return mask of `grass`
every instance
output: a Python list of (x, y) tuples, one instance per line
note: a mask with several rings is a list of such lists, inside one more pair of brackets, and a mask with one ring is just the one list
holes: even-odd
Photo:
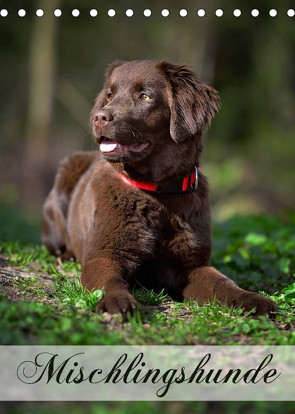
[[(242, 316), (240, 310), (233, 309), (229, 310), (217, 304), (210, 304), (200, 307), (195, 302), (189, 303), (172, 305), (172, 311), (170, 315), (157, 311), (143, 316), (138, 311), (122, 328), (119, 317), (110, 325), (104, 316), (98, 315), (83, 311), (71, 304), (61, 304), (61, 308), (37, 302), (29, 303), (22, 301), (12, 303), (2, 295), (0, 302), (0, 312), (4, 317), (1, 322), (2, 327), (1, 344), (21, 344), (64, 345), (68, 344), (77, 345), (83, 344), (90, 345), (157, 344), (161, 345), (174, 344), (209, 344), (214, 345), (223, 344), (244, 344), (295, 345), (295, 332), (280, 329), (266, 318), (253, 319)], [(294, 324), (294, 315), (289, 314), (288, 323)], [(279, 319), (287, 324), (286, 318), (280, 315)]]
[(165, 295), (164, 289), (157, 293), (152, 290), (149, 290), (145, 288), (142, 288), (138, 289), (134, 289), (132, 293), (137, 301), (147, 304), (152, 305), (157, 305), (164, 302), (169, 300), (169, 299), (166, 293)]
[[(261, 292), (275, 301), (280, 309), (275, 323), (264, 317), (253, 319), (242, 314), (240, 309), (227, 309), (217, 302), (200, 307), (194, 300), (183, 303), (172, 302), (163, 291), (157, 293), (144, 289), (140, 289), (133, 292), (140, 305), (141, 310), (129, 317), (127, 323), (122, 323), (119, 317), (111, 318), (93, 313), (97, 303), (105, 293), (99, 290), (88, 293), (82, 287), (79, 278), (81, 266), (74, 262), (65, 262), (60, 265), (40, 244), (7, 241), (0, 244), (0, 252), (9, 257), (10, 265), (35, 276), (26, 278), (13, 277), (11, 289), (23, 300), (11, 302), (3, 292), (0, 297), (0, 308), (2, 331), (1, 344), (131, 344), (265, 344), (280, 345), (295, 344), (295, 213), (282, 217), (239, 217), (214, 225), (214, 246), (212, 264), (236, 281), (243, 288)], [(46, 275), (53, 281), (50, 285), (44, 284), (40, 274)]]
[[(55, 290), (54, 297), (60, 300), (61, 304), (66, 307), (69, 306), (73, 306), (78, 309), (87, 310), (94, 312), (98, 302), (104, 297), (105, 292), (102, 290), (94, 290), (90, 292), (86, 291), (83, 287), (76, 274), (76, 278), (72, 275), (71, 279), (64, 273), (59, 273), (53, 265), (52, 267), (52, 273), (56, 276), (56, 280), (54, 284)], [(74, 267), (73, 263), (69, 262), (72, 268)], [(79, 266), (75, 266), (79, 268), (81, 267), (77, 264)]]

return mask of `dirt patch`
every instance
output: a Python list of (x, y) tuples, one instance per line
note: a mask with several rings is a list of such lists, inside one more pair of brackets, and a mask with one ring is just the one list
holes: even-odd
[(30, 268), (19, 269), (10, 265), (8, 256), (0, 255), (0, 291), (6, 295), (9, 300), (14, 301), (40, 302), (52, 305), (59, 305), (59, 301), (53, 298), (53, 294), (55, 290), (53, 284), (54, 278), (47, 275), (34, 272), (32, 272)]
[(161, 313), (168, 317), (173, 317), (175, 313), (175, 318), (177, 315), (177, 319), (180, 320), (180, 319), (186, 322), (190, 321), (193, 317), (193, 313), (190, 310), (182, 308), (176, 310), (174, 306), (176, 304), (175, 303), (172, 299), (168, 297), (168, 300), (164, 302), (157, 305), (140, 304), (140, 310), (143, 315), (148, 315)]

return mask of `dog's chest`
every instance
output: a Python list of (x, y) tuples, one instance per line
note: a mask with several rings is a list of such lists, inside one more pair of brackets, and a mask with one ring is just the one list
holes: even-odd
[(190, 266), (192, 261), (194, 262), (198, 247), (198, 239), (197, 235), (194, 231), (190, 224), (178, 216), (174, 215), (170, 215), (169, 219), (165, 224), (163, 237), (162, 240), (162, 246), (163, 254), (170, 256), (172, 260), (176, 260), (186, 265)]
[(198, 236), (188, 221), (176, 214), (169, 211), (169, 209), (157, 200), (148, 196), (138, 197), (136, 192), (120, 198), (120, 203), (116, 205), (120, 208), (124, 225), (125, 242), (133, 251), (137, 251), (138, 256), (147, 259), (165, 260), (165, 256), (170, 261), (175, 261), (184, 265), (193, 266), (196, 261), (196, 255), (198, 248)]

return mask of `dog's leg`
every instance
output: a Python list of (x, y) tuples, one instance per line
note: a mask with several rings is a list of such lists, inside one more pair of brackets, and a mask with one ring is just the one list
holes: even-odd
[(191, 271), (188, 277), (188, 282), (183, 291), (183, 295), (184, 299), (194, 298), (201, 304), (208, 302), (212, 302), (215, 298), (228, 306), (242, 307), (246, 313), (252, 310), (255, 316), (263, 315), (270, 316), (272, 312), (276, 312), (278, 309), (275, 303), (269, 299), (262, 296), (256, 293), (247, 291), (240, 288), (230, 279), (212, 267), (204, 266)]
[(62, 211), (61, 206), (55, 193), (54, 188), (50, 193), (44, 205), (43, 210), (42, 232), (41, 236), (42, 242), (47, 248), (50, 253), (64, 260), (70, 260), (70, 258), (74, 258), (74, 255), (70, 248), (69, 249), (70, 243), (69, 238), (66, 226), (66, 217)]
[(129, 291), (129, 284), (122, 276), (122, 271), (116, 263), (110, 258), (105, 255), (102, 257), (93, 259), (84, 265), (82, 271), (81, 280), (83, 287), (89, 290), (98, 289), (104, 289), (106, 295), (98, 304), (96, 311), (100, 313), (106, 311), (112, 314), (118, 313), (125, 317), (127, 312), (133, 312), (137, 305), (137, 303)]

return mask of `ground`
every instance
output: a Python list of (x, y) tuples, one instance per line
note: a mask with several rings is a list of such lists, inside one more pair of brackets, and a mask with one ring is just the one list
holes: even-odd
[[(254, 319), (242, 314), (240, 310), (228, 310), (217, 303), (200, 307), (196, 302), (180, 303), (172, 302), (163, 291), (160, 295), (144, 290), (134, 292), (140, 304), (139, 312), (124, 323), (119, 317), (113, 317), (107, 314), (97, 315), (93, 311), (103, 292), (98, 291), (87, 294), (82, 288), (79, 280), (80, 264), (71, 262), (60, 263), (39, 244), (39, 219), (34, 226), (31, 218), (11, 209), (0, 208), (0, 287), (1, 344), (75, 344), (79, 345), (110, 344), (259, 344), (295, 345), (295, 213), (288, 213), (275, 217), (262, 216), (258, 217), (250, 216), (235, 217), (225, 222), (214, 224), (214, 244), (212, 264), (236, 281), (241, 287), (255, 291), (263, 291), (276, 301), (280, 309), (275, 322), (265, 318)], [(255, 412), (261, 414), (294, 413), (294, 402), (157, 402), (73, 402), (1, 402), (1, 412), (12, 414), (62, 414), (69, 411), (73, 414), (106, 414), (111, 412), (117, 414), (183, 414), (232, 414), (236, 413), (249, 414)]]
[(141, 289), (133, 292), (139, 303), (139, 310), (125, 322), (118, 316), (113, 317), (108, 314), (98, 315), (93, 312), (97, 303), (103, 296), (104, 292), (96, 291), (89, 293), (84, 291), (79, 280), (80, 264), (73, 262), (61, 263), (47, 253), (44, 247), (36, 243), (8, 241), (1, 243), (0, 268), (0, 310), (2, 318), (3, 333), (1, 337), (1, 344), (156, 344), (259, 344), (288, 345), (295, 344), (295, 216), (292, 212), (279, 217), (255, 217), (251, 216), (237, 217), (222, 223), (214, 223), (214, 246), (212, 264), (236, 281), (241, 287), (255, 291), (259, 291), (275, 300), (280, 310), (274, 322), (264, 317), (254, 319), (236, 309), (227, 309), (218, 303), (200, 306), (194, 301), (183, 303), (174, 302), (163, 292), (159, 294)]

